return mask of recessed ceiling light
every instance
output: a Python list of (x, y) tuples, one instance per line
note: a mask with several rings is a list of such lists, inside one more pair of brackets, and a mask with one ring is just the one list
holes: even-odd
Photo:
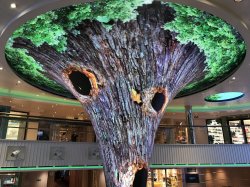
[(236, 2), (242, 2), (244, 0), (233, 0)]
[(16, 7), (16, 3), (11, 3), (10, 6), (10, 8), (15, 9)]
[(20, 84), (21, 82), (22, 81), (18, 80), (17, 83)]
[(0, 67), (0, 70), (3, 70), (3, 67)]
[(237, 78), (233, 77), (232, 76), (232, 80), (235, 80)]

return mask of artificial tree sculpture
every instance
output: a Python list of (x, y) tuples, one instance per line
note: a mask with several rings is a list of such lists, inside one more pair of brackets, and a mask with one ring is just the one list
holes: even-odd
[[(10, 50), (25, 49), (24, 55), (28, 55), (42, 67), (44, 75), (68, 89), (82, 104), (90, 116), (99, 143), (105, 170), (106, 183), (108, 187), (128, 187), (132, 185), (137, 171), (148, 169), (148, 161), (152, 154), (155, 133), (168, 103), (173, 99), (180, 90), (192, 81), (205, 78), (207, 66), (207, 55), (198, 45), (190, 41), (185, 43), (178, 40), (177, 33), (163, 27), (175, 19), (175, 11), (171, 6), (158, 2), (136, 8), (138, 14), (135, 19), (123, 21), (119, 20), (111, 20), (102, 16), (97, 19), (83, 19), (62, 34), (66, 38), (64, 47), (51, 45), (48, 41), (38, 44), (28, 37), (22, 37), (19, 30), (10, 42), (11, 48), (7, 45), (6, 52), (7, 59), (10, 64), (14, 57)], [(64, 8), (62, 12), (58, 11), (57, 16), (63, 12), (69, 14), (69, 9)], [(53, 22), (66, 28), (65, 23), (58, 21)], [(244, 54), (244, 46), (238, 52)]]

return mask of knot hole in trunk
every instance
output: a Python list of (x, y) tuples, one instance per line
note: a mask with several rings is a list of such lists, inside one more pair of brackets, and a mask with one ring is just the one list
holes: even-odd
[(62, 72), (63, 74), (62, 78), (65, 83), (69, 88), (75, 97), (83, 101), (86, 99), (88, 100), (97, 96), (100, 90), (98, 85), (104, 85), (99, 82), (98, 82), (96, 74), (94, 74), (91, 70), (79, 67), (70, 66)]
[(92, 88), (91, 83), (89, 79), (85, 74), (78, 71), (73, 71), (69, 74), (69, 78), (74, 88), (79, 94), (87, 96), (90, 95), (90, 92)]
[(161, 92), (156, 92), (153, 97), (152, 102), (151, 100), (151, 104), (154, 110), (157, 112), (161, 111), (163, 106), (164, 106), (166, 98), (165, 99), (165, 94)]

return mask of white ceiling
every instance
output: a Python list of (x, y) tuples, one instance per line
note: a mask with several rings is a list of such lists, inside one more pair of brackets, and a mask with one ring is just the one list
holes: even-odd
[[(73, 3), (86, 2), (82, 0), (76, 0), (72, 1), (66, 0), (14, 0), (12, 1), (0, 0), (1, 5), (0, 8), (0, 67), (4, 68), (0, 72), (0, 105), (7, 105), (11, 106), (13, 110), (24, 111), (30, 112), (31, 115), (37, 115), (55, 117), (69, 117), (74, 118), (80, 115), (82, 119), (87, 117), (86, 113), (82, 114), (83, 110), (78, 102), (47, 93), (36, 88), (26, 83), (17, 77), (8, 66), (5, 60), (4, 53), (4, 49), (5, 43), (13, 31), (20, 25), (29, 19), (49, 10), (65, 6)], [(172, 101), (169, 106), (171, 116), (183, 110), (183, 106), (188, 105), (192, 105), (195, 112), (207, 111), (212, 112), (215, 116), (222, 115), (229, 115), (236, 112), (239, 113), (248, 113), (250, 110), (250, 55), (248, 50), (246, 56), (246, 57), (240, 68), (230, 77), (223, 82), (209, 89), (199, 93)], [(241, 33), (247, 44), (248, 49), (250, 45), (250, 0), (242, 0), (242, 2), (236, 2), (233, 0), (170, 0), (173, 2), (187, 4), (209, 12), (222, 18), (234, 26)], [(245, 93), (244, 97), (238, 100), (234, 101), (219, 103), (209, 103), (204, 101), (204, 97), (213, 93), (220, 92), (226, 92), (229, 91), (240, 91)], [(16, 3), (16, 9), (11, 9), (9, 4)], [(232, 80), (234, 76), (236, 80)], [(201, 113), (205, 118), (205, 114)], [(64, 107), (62, 111), (62, 106)]]

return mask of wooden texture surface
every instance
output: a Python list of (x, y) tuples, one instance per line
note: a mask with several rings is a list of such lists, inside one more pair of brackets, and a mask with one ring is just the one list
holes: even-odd
[[(139, 15), (136, 20), (125, 23), (118, 21), (113, 23), (112, 29), (108, 31), (103, 25), (95, 21), (85, 21), (77, 27), (81, 34), (68, 33), (68, 46), (66, 51), (62, 53), (57, 52), (53, 47), (45, 44), (39, 47), (34, 46), (30, 41), (22, 38), (15, 39), (14, 46), (27, 49), (30, 55), (36, 60), (41, 63), (46, 71), (46, 75), (59, 82), (71, 91), (74, 96), (78, 99), (89, 114), (98, 139), (104, 163), (106, 181), (108, 187), (128, 187), (132, 185), (136, 171), (142, 168), (147, 168), (147, 164), (151, 155), (156, 131), (167, 104), (178, 92), (182, 88), (192, 80), (203, 76), (205, 56), (194, 44), (181, 45), (175, 38), (175, 33), (171, 33), (162, 28), (165, 23), (174, 19), (172, 9), (159, 3), (154, 3), (139, 9)], [(87, 72), (95, 76), (89, 79), (92, 85), (92, 89), (89, 95), (82, 95), (77, 92), (68, 76), (72, 70), (79, 71), (84, 75), (88, 77)], [(150, 105), (156, 93), (161, 93), (165, 97), (162, 104), (162, 108), (158, 112)], [(134, 89), (142, 102), (135, 102), (131, 95)]]

